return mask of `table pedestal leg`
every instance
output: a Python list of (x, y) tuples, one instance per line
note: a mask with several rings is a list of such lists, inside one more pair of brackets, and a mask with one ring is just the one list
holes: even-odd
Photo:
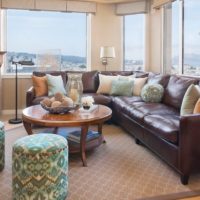
[(99, 124), (98, 125), (98, 131), (101, 135), (103, 143), (106, 143), (105, 139), (102, 133), (102, 128), (103, 124), (101, 123)]
[(86, 139), (88, 131), (88, 126), (86, 125), (87, 126), (83, 126), (81, 127), (81, 131), (80, 146), (81, 157), (83, 164), (83, 166), (87, 167), (86, 156), (85, 152), (86, 146)]
[(32, 135), (33, 134), (32, 129), (31, 123), (30, 123), (23, 121), (23, 124), (25, 129), (28, 134), (28, 135)]

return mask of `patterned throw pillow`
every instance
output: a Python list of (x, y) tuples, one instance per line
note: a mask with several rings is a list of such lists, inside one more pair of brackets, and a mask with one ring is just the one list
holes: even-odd
[(188, 88), (184, 95), (183, 100), (181, 106), (181, 110), (180, 112), (181, 116), (188, 114), (192, 114), (194, 111), (195, 106), (197, 102), (200, 97), (200, 89), (198, 85), (191, 84)]
[(110, 94), (110, 95), (121, 96), (132, 96), (133, 94), (133, 89), (134, 81), (124, 80), (113, 80), (112, 83)]
[(146, 84), (142, 89), (141, 96), (143, 100), (143, 101), (148, 102), (156, 103), (161, 102), (164, 92), (164, 89), (162, 85), (158, 84)]
[(48, 96), (50, 96), (54, 95), (58, 92), (59, 92), (66, 95), (66, 92), (64, 86), (62, 77), (60, 75), (58, 76), (53, 76), (49, 74), (47, 74), (46, 77), (47, 77), (48, 91)]

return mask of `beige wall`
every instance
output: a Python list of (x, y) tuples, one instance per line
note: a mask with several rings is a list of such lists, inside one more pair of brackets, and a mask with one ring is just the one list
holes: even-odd
[(148, 71), (157, 72), (161, 72), (162, 60), (161, 61), (162, 53), (162, 11), (161, 9), (159, 10), (151, 10), (149, 17), (149, 64)]
[[(2, 106), (3, 110), (11, 110), (15, 109), (15, 79), (13, 78), (6, 78), (2, 80)], [(29, 78), (21, 78), (23, 79), (18, 79), (18, 109), (22, 109), (25, 108), (26, 102), (26, 97), (25, 99), (26, 93), (26, 92), (28, 89), (32, 84), (31, 79)]]
[(122, 68), (122, 58), (123, 48), (122, 44), (123, 36), (122, 34), (123, 30), (122, 25), (123, 27), (123, 18), (115, 15), (115, 6), (113, 5), (101, 4), (97, 4), (97, 11), (96, 15), (92, 15), (91, 24), (91, 69), (93, 70), (97, 69), (99, 70), (103, 70), (105, 69), (100, 60), (100, 47), (103, 46), (114, 46), (115, 48), (116, 54), (116, 58), (112, 59), (109, 59), (108, 62), (107, 70), (121, 70)]

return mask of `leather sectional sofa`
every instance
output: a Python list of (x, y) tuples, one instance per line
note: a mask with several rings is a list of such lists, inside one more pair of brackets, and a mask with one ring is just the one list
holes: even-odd
[[(180, 109), (183, 97), (188, 87), (192, 84), (199, 84), (199, 80), (195, 78), (171, 75), (164, 75), (140, 72), (114, 71), (104, 72), (93, 71), (89, 72), (84, 72), (82, 77), (83, 85), (83, 91), (84, 95), (90, 95), (94, 97), (96, 103), (106, 105), (112, 109), (113, 113), (112, 121), (119, 125), (129, 133), (134, 136), (137, 144), (141, 143), (147, 147), (155, 153), (180, 174), (182, 184), (188, 184), (189, 177), (191, 173), (200, 167), (200, 114), (193, 114), (184, 116), (180, 116)], [(109, 75), (122, 75), (126, 76), (136, 74), (136, 77), (148, 77), (147, 83), (160, 83), (165, 89), (164, 96), (161, 103), (147, 103), (142, 101), (141, 97), (137, 96), (125, 97), (127, 96), (110, 96), (102, 94), (96, 94), (99, 83), (98, 73)], [(27, 92), (27, 107), (38, 103), (45, 97), (35, 97), (33, 88), (30, 88)], [(39, 76), (43, 76), (47, 73), (54, 75), (61, 75), (65, 85), (67, 81), (67, 72), (33, 72), (34, 75)]]

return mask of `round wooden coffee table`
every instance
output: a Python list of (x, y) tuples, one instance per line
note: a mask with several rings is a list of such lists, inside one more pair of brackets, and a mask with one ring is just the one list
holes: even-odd
[(98, 141), (96, 146), (101, 144), (104, 140), (102, 133), (102, 126), (105, 121), (111, 118), (112, 113), (111, 109), (107, 107), (102, 105), (98, 105), (96, 109), (91, 112), (83, 112), (79, 109), (70, 112), (65, 114), (51, 114), (47, 111), (43, 109), (40, 105), (34, 105), (23, 110), (22, 117), (23, 123), (26, 130), (29, 135), (33, 134), (32, 129), (32, 125), (38, 125), (46, 127), (53, 127), (57, 129), (59, 127), (81, 127), (81, 131), (80, 146), (77, 148), (72, 148), (72, 152), (78, 152), (78, 150), (81, 154), (81, 158), (83, 163), (83, 166), (87, 166), (86, 157), (85, 150), (86, 152), (86, 139), (88, 131), (90, 125), (97, 125), (98, 127), (98, 131), (100, 134), (100, 138), (98, 138)]

